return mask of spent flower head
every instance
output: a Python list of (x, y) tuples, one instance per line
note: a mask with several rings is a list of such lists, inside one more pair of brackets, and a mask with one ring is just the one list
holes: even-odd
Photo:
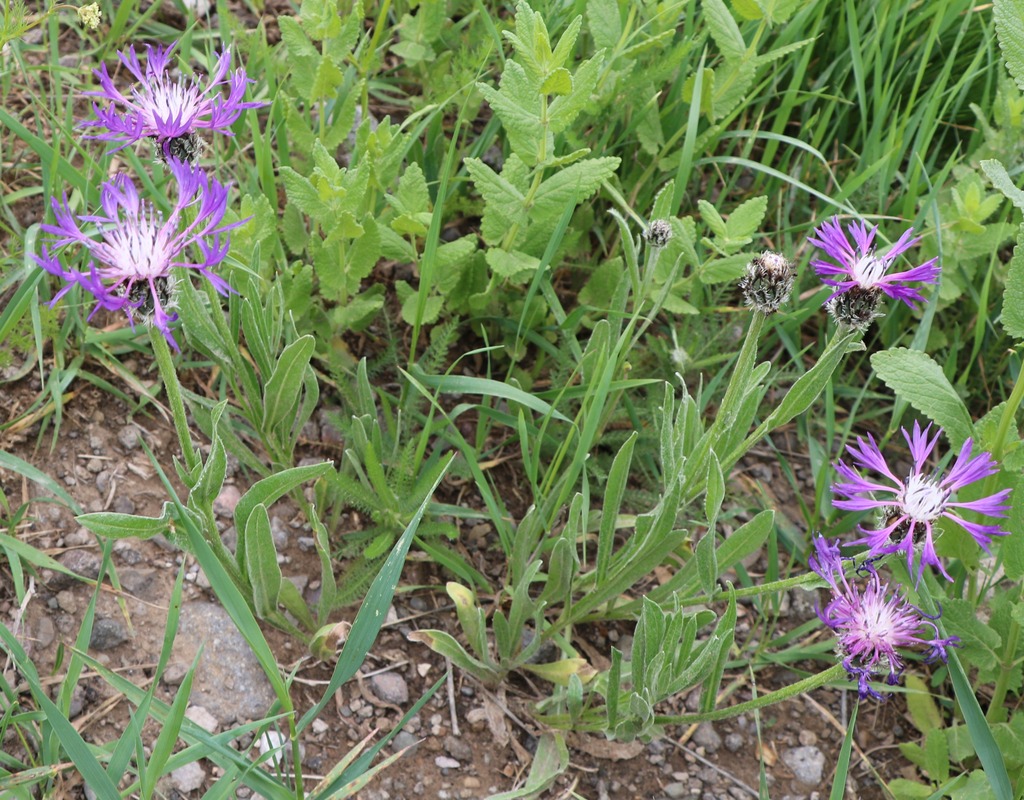
[(863, 580), (851, 582), (846, 576), (837, 541), (830, 542), (820, 535), (814, 541), (815, 552), (809, 559), (810, 567), (830, 585), (831, 599), (825, 607), (817, 609), (819, 618), (836, 633), (843, 665), (852, 679), (857, 679), (860, 698), (884, 699), (883, 695), (871, 687), (869, 682), (883, 678), (888, 685), (896, 685), (905, 668), (901, 650), (925, 648), (925, 661), (948, 661), (948, 647), (957, 646), (958, 637), (942, 637), (935, 623), (939, 616), (931, 617), (912, 604), (901, 594), (899, 586), (893, 587), (882, 580), (870, 560), (861, 565), (856, 571)]
[(80, 20), (84, 25), (92, 30), (97, 30), (101, 20), (101, 11), (97, 3), (92, 3), (78, 8), (77, 13)]
[[(881, 292), (912, 307), (917, 302), (923, 302), (924, 298), (914, 284), (937, 284), (940, 269), (935, 258), (907, 271), (891, 273), (889, 271), (896, 259), (920, 241), (920, 237), (913, 237), (913, 228), (908, 228), (884, 255), (876, 253), (875, 240), (877, 226), (869, 228), (861, 221), (850, 222), (844, 230), (838, 217), (833, 217), (820, 225), (808, 241), (825, 252), (835, 263), (820, 259), (812, 260), (811, 264), (826, 285), (833, 287), (835, 291), (826, 301), (826, 306), (837, 320), (853, 327), (866, 327), (874, 317)], [(854, 308), (848, 309), (838, 299), (851, 291), (855, 295), (851, 300)]]
[(901, 429), (910, 449), (913, 465), (909, 475), (899, 478), (887, 463), (873, 437), (861, 438), (847, 448), (855, 466), (879, 477), (866, 478), (840, 459), (835, 466), (842, 480), (832, 486), (836, 508), (855, 511), (876, 510), (882, 514), (881, 526), (874, 530), (860, 529), (863, 536), (854, 543), (867, 545), (873, 557), (899, 552), (905, 553), (908, 570), (913, 571), (914, 556), (919, 552), (917, 579), (919, 583), (925, 565), (933, 565), (947, 580), (952, 580), (937, 557), (934, 546), (934, 525), (942, 516), (964, 528), (987, 553), (992, 537), (1007, 534), (999, 526), (969, 521), (960, 516), (963, 509), (991, 517), (1005, 517), (1009, 506), (1006, 501), (1011, 490), (1007, 489), (970, 501), (956, 501), (955, 494), (958, 490), (996, 473), (999, 467), (987, 451), (971, 457), (973, 440), (967, 439), (953, 465), (944, 475), (928, 469), (927, 462), (942, 432), (940, 428), (929, 438), (930, 425), (923, 430), (916, 421), (912, 433)]
[[(245, 109), (260, 107), (266, 103), (243, 100), (246, 85), (251, 82), (242, 66), (230, 72), (231, 53), (228, 47), (219, 55), (215, 53), (216, 63), (214, 73), (207, 77), (205, 88), (199, 78), (172, 77), (169, 70), (176, 43), (167, 48), (146, 46), (146, 64), (143, 70), (133, 45), (117, 56), (137, 82), (125, 93), (117, 88), (105, 65), (94, 72), (103, 89), (85, 93), (109, 101), (105, 106), (93, 103), (96, 119), (83, 122), (82, 126), (105, 129), (88, 137), (118, 143), (117, 150), (146, 138), (154, 139), (162, 158), (167, 161), (176, 159), (195, 164), (201, 151), (200, 130), (206, 129), (232, 136), (230, 128)], [(229, 90), (226, 97), (222, 91), (225, 86)]]
[[(52, 199), (57, 224), (44, 224), (41, 229), (57, 237), (34, 259), (44, 269), (66, 281), (50, 305), (57, 303), (76, 283), (95, 297), (97, 303), (89, 319), (101, 308), (125, 312), (133, 328), (136, 320), (155, 326), (177, 348), (169, 325), (178, 318), (173, 312), (175, 276), (172, 270), (178, 267), (194, 270), (205, 277), (222, 295), (230, 291), (229, 285), (213, 271), (226, 257), (229, 247), (227, 232), (243, 222), (221, 224), (227, 207), (228, 187), (207, 176), (205, 172), (174, 160), (168, 164), (177, 184), (177, 201), (166, 219), (149, 204), (142, 201), (132, 181), (121, 173), (101, 186), (99, 213), (73, 216), (65, 196), (62, 202)], [(65, 269), (52, 249), (75, 243), (87, 249), (90, 259), (87, 270)], [(189, 221), (183, 218), (187, 208)]]
[(789, 298), (795, 279), (792, 263), (782, 255), (771, 251), (766, 251), (748, 262), (745, 274), (740, 280), (739, 285), (748, 306), (767, 315), (775, 313)]

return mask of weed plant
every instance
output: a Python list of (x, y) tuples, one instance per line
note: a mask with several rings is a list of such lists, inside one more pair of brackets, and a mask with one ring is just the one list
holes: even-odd
[[(159, 517), (85, 512), (58, 482), (9, 452), (0, 464), (65, 503), (102, 542), (102, 564), (84, 620), (51, 692), (14, 626), (0, 625), (0, 739), (0, 793), (57, 797), (72, 769), (103, 800), (156, 794), (163, 774), (203, 757), (219, 766), (213, 797), (244, 784), (263, 797), (350, 797), (399, 756), (373, 761), (391, 735), (356, 745), (318, 784), (302, 779), (299, 739), (369, 653), (412, 546), (435, 562), (458, 623), (410, 635), (490, 687), (527, 673), (541, 680), (532, 713), (545, 729), (526, 782), (495, 797), (536, 797), (569, 768), (568, 732), (647, 740), (673, 726), (740, 715), (828, 684), (871, 704), (901, 693), (920, 739), (899, 748), (918, 773), (887, 782), (892, 797), (1019, 797), (1024, 789), (1023, 643), (1020, 408), (1024, 281), (1020, 136), (1024, 111), (1024, 3), (800, 2), (641, 0), (379, 2), (302, 0), (295, 13), (249, 26), (225, 4), (177, 29), (153, 5), (100, 3), (86, 8), (9, 4), (0, 28), (3, 162), (0, 352), (30, 354), (6, 381), (38, 373), (39, 397), (0, 433), (36, 423), (58, 441), (68, 389), (83, 379), (128, 401), (137, 413), (166, 402), (178, 434), (173, 470), (188, 496), (178, 497), (166, 462), (152, 458), (169, 494)], [(87, 653), (98, 596), (117, 581), (112, 540), (160, 533), (196, 560), (259, 660), (279, 699), (267, 718), (213, 736), (185, 719), (195, 664), (168, 705), (154, 695), (175, 638), (185, 569), (178, 573), (159, 662), (149, 688), (136, 687)], [(289, 496), (312, 528), (322, 592), (312, 607), (282, 575), (267, 509)], [(71, 695), (88, 667), (128, 699), (134, 714), (117, 740), (89, 744), (68, 720)], [(41, 570), (68, 571), (19, 537), (19, 525), (39, 509), (3, 498), (0, 544), (16, 607), (39, 601)], [(323, 698), (302, 716), (260, 623), (285, 631), (334, 668)], [(733, 474), (768, 451), (794, 491), (799, 509), (766, 508), (739, 493)], [(325, 400), (342, 407), (333, 420), (345, 443), (339, 461), (303, 460), (303, 430)], [(253, 480), (234, 512), (235, 552), (223, 545), (212, 513), (232, 456)], [(497, 580), (456, 545), (465, 520), (492, 526)], [(579, 644), (596, 622), (628, 626), (633, 649), (611, 648), (602, 669)], [(790, 631), (778, 624), (780, 597), (798, 591), (819, 592), (819, 617)], [(277, 727), (288, 754), (253, 760), (230, 740)], [(520, 513), (488, 467), (509, 453), (527, 507)], [(774, 691), (730, 698), (738, 684), (765, 685), (782, 662), (800, 678)], [(857, 712), (835, 762), (832, 797), (845, 791)], [(473, 488), (474, 502), (455, 504), (438, 488), (453, 474)], [(798, 481), (783, 435), (806, 455), (814, 487)], [(756, 610), (753, 632), (737, 637), (737, 601)], [(696, 712), (668, 714), (668, 701), (698, 691)], [(360, 608), (348, 636), (337, 612), (357, 602)], [(360, 531), (339, 530), (351, 509), (368, 519)], [(148, 718), (162, 724), (156, 742), (142, 740)], [(195, 370), (211, 376), (205, 394), (194, 390)], [(373, 343), (372, 368), (356, 338)]]

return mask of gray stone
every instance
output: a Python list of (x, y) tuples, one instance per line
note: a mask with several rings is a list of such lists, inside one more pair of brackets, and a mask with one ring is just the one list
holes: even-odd
[(235, 485), (228, 485), (223, 487), (219, 494), (214, 501), (213, 507), (216, 515), (229, 518), (233, 516), (236, 507), (241, 498), (241, 492)]
[(408, 752), (411, 754), (418, 748), (419, 740), (415, 735), (405, 730), (397, 733), (390, 743), (391, 749), (396, 752), (407, 748), (413, 748)]
[(686, 784), (677, 781), (666, 784), (663, 788), (665, 795), (673, 800), (677, 800), (686, 796), (689, 794), (689, 790)]
[(186, 794), (196, 791), (202, 787), (206, 778), (206, 773), (197, 762), (192, 762), (176, 769), (171, 772), (170, 779), (172, 785), (179, 793)]
[(813, 746), (802, 746), (785, 750), (782, 754), (782, 758), (785, 764), (792, 770), (797, 781), (809, 787), (817, 787), (821, 782), (825, 764), (825, 757), (821, 750)]
[(122, 587), (129, 593), (141, 599), (154, 599), (153, 592), (157, 570), (149, 568), (127, 568), (117, 571)]
[(65, 535), (64, 540), (65, 547), (78, 547), (90, 544), (94, 539), (91, 533), (83, 526), (74, 531)]
[(289, 533), (286, 522), (276, 515), (270, 518), (272, 538), (275, 546), (280, 553), (288, 544)]
[(192, 702), (205, 707), (223, 726), (237, 720), (262, 719), (276, 698), (268, 680), (254, 654), (226, 611), (219, 604), (203, 601), (192, 601), (182, 605), (178, 634), (173, 655), (176, 662), (191, 664), (201, 644), (206, 644), (193, 684)]
[(190, 706), (185, 713), (185, 717), (200, 727), (210, 733), (215, 733), (219, 726), (218, 720), (208, 711), (203, 706)]
[(444, 738), (443, 743), (444, 750), (452, 757), (462, 762), (468, 762), (473, 760), (473, 749), (467, 741), (453, 735), (449, 735)]
[(90, 639), (90, 648), (102, 651), (112, 649), (128, 640), (129, 636), (124, 624), (117, 619), (101, 617), (95, 620)]
[[(72, 550), (62, 554), (58, 560), (65, 568), (76, 574), (89, 579), (94, 579), (98, 577), (101, 563), (99, 557), (94, 553), (88, 550)], [(60, 585), (67, 586), (74, 582), (69, 577), (58, 574), (56, 582)]]
[(734, 753), (740, 750), (744, 746), (745, 742), (744, 737), (740, 734), (735, 732), (729, 734), (725, 737), (724, 742), (726, 749)]
[(452, 758), (445, 756), (436, 756), (434, 762), (439, 768), (446, 769), (457, 769), (461, 767), (460, 762)]
[(114, 511), (121, 514), (134, 515), (137, 507), (135, 501), (129, 496), (122, 494), (115, 497), (112, 506)]
[(399, 706), (409, 701), (409, 692), (407, 683), (403, 677), (393, 672), (386, 672), (370, 677), (369, 684), (371, 689), (377, 697), (387, 703)]
[(133, 425), (127, 425), (118, 430), (117, 437), (118, 442), (124, 451), (128, 452), (134, 449), (138, 446), (140, 437), (138, 429)]
[(700, 746), (705, 747), (707, 751), (712, 752), (716, 751), (721, 746), (722, 742), (721, 737), (714, 728), (712, 722), (704, 722), (699, 725), (692, 738), (693, 742)]

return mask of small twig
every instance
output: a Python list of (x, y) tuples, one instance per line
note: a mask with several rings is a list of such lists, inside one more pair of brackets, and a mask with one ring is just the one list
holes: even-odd
[(701, 756), (693, 750), (669, 737), (665, 737), (665, 741), (670, 742), (679, 749), (693, 757), (697, 760), (717, 773), (731, 781), (745, 792), (756, 798), (760, 797), (759, 793), (731, 773), (723, 769), (712, 762)]
[(453, 671), (453, 666), (451, 660), (445, 657), (447, 672), (446, 681), (448, 693), (448, 699), (452, 734), (457, 737), (461, 736), (457, 719), (456, 705), (455, 701)]

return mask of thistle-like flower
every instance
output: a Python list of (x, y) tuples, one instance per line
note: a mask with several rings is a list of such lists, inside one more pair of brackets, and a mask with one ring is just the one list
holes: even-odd
[[(73, 216), (66, 201), (51, 200), (58, 224), (40, 226), (56, 237), (50, 245), (59, 248), (76, 242), (88, 250), (91, 258), (86, 271), (63, 267), (52, 249), (44, 245), (41, 255), (34, 257), (40, 267), (68, 282), (54, 297), (51, 306), (60, 300), (76, 283), (95, 296), (97, 303), (89, 319), (101, 308), (125, 312), (133, 328), (136, 320), (155, 326), (177, 350), (169, 325), (178, 318), (173, 312), (175, 276), (172, 270), (177, 267), (195, 270), (205, 277), (222, 295), (231, 291), (230, 286), (213, 271), (229, 253), (228, 231), (245, 221), (221, 225), (227, 206), (228, 188), (195, 168), (174, 160), (168, 163), (178, 187), (176, 203), (166, 219), (150, 205), (142, 202), (132, 181), (122, 173), (102, 185), (100, 195), (101, 210), (98, 214)], [(191, 223), (182, 219), (185, 208), (190, 208)]]
[[(208, 129), (232, 136), (230, 127), (246, 109), (264, 106), (263, 102), (243, 101), (246, 85), (251, 82), (242, 66), (229, 74), (231, 59), (230, 47), (216, 57), (216, 68), (203, 89), (199, 78), (170, 77), (169, 66), (176, 43), (167, 49), (146, 45), (146, 65), (144, 71), (133, 46), (118, 55), (122, 63), (137, 81), (126, 95), (116, 87), (105, 64), (94, 72), (103, 90), (85, 93), (109, 101), (105, 108), (93, 102), (96, 119), (83, 122), (82, 126), (107, 129), (88, 137), (118, 143), (117, 150), (146, 138), (154, 138), (163, 161), (182, 160), (195, 165), (203, 146), (198, 130)], [(229, 91), (225, 98), (221, 90), (226, 86)]]
[(789, 297), (794, 283), (793, 264), (782, 255), (770, 251), (766, 251), (748, 262), (745, 274), (740, 280), (739, 285), (748, 306), (767, 315), (775, 313)]
[(952, 580), (937, 557), (934, 547), (934, 524), (942, 516), (964, 528), (987, 553), (992, 536), (1007, 535), (999, 526), (968, 521), (961, 516), (959, 510), (965, 509), (990, 517), (1005, 517), (1009, 506), (1006, 501), (1011, 490), (1006, 489), (976, 500), (957, 502), (952, 498), (957, 491), (999, 471), (996, 463), (987, 451), (971, 458), (973, 440), (966, 440), (956, 460), (945, 476), (927, 470), (926, 464), (942, 432), (940, 428), (929, 438), (930, 425), (922, 431), (917, 421), (911, 434), (902, 428), (914, 465), (905, 480), (897, 477), (887, 464), (872, 436), (868, 433), (868, 442), (858, 436), (856, 444), (850, 445), (848, 451), (857, 467), (876, 473), (880, 479), (866, 479), (840, 459), (835, 468), (843, 480), (833, 485), (832, 492), (840, 498), (832, 501), (837, 508), (855, 511), (875, 509), (883, 514), (881, 527), (873, 530), (859, 529), (863, 536), (854, 543), (868, 545), (872, 557), (898, 552), (905, 553), (908, 568), (912, 573), (914, 556), (920, 550), (917, 572), (918, 583), (926, 565), (933, 565), (948, 580)]
[[(907, 271), (888, 274), (889, 270), (897, 258), (921, 240), (913, 237), (913, 228), (907, 229), (885, 255), (875, 253), (874, 241), (878, 226), (869, 229), (863, 222), (851, 222), (845, 232), (837, 216), (818, 226), (814, 233), (817, 238), (808, 238), (811, 244), (825, 251), (837, 264), (815, 259), (810, 263), (826, 285), (834, 287), (835, 291), (826, 301), (827, 306), (844, 294), (859, 289), (862, 298), (868, 292), (876, 294), (874, 301), (877, 306), (877, 291), (902, 301), (911, 307), (917, 302), (923, 302), (924, 298), (913, 283), (933, 284), (937, 282), (940, 271), (936, 257)], [(873, 306), (863, 327), (867, 326), (874, 314)], [(836, 317), (837, 311), (830, 306), (829, 310)], [(864, 319), (863, 313), (853, 319)], [(846, 321), (837, 315), (838, 321)]]
[(856, 570), (865, 580), (863, 586), (850, 582), (846, 577), (837, 541), (829, 542), (821, 535), (814, 540), (815, 553), (809, 560), (810, 567), (829, 584), (832, 597), (829, 603), (818, 611), (819, 618), (836, 633), (843, 665), (852, 679), (857, 679), (860, 698), (884, 699), (883, 695), (870, 686), (870, 681), (884, 678), (888, 686), (897, 685), (905, 667), (900, 649), (925, 647), (925, 661), (948, 660), (948, 647), (957, 646), (958, 637), (942, 637), (935, 623), (939, 616), (931, 617), (910, 603), (901, 595), (899, 586), (892, 587), (882, 581), (870, 560)]

